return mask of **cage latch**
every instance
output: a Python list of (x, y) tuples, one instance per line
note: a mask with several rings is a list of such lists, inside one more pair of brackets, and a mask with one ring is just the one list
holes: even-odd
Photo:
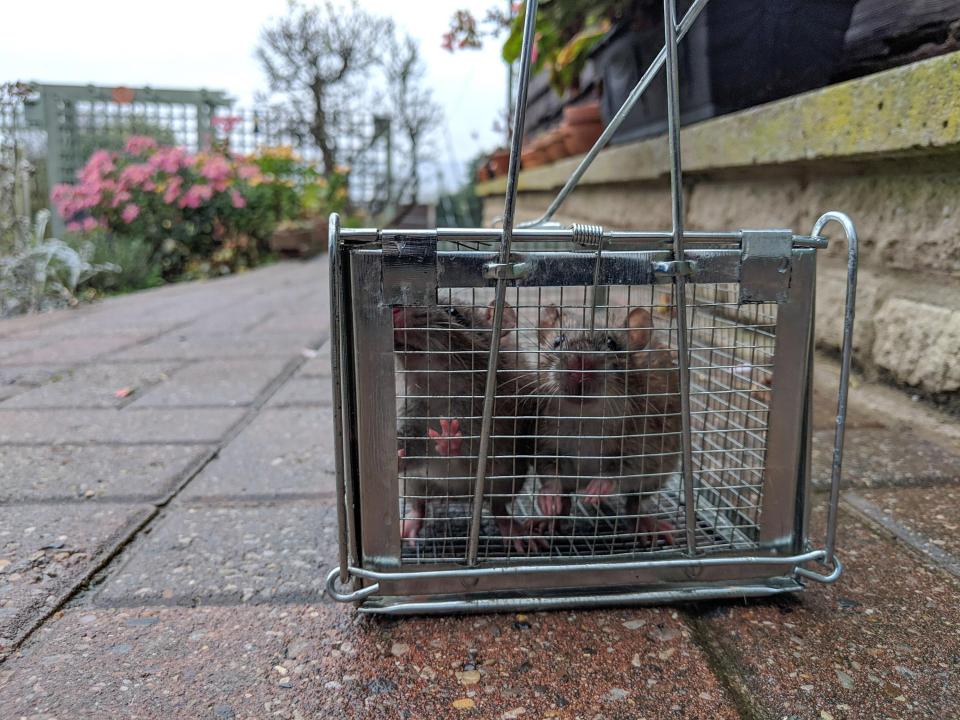
[(791, 280), (793, 240), (793, 233), (788, 230), (742, 230), (740, 278), (740, 303), (784, 302), (788, 299)]
[(437, 299), (437, 238), (435, 233), (421, 231), (417, 232), (394, 231), (389, 233), (384, 233), (382, 239), (382, 303), (386, 305), (412, 305), (435, 304)]
[(510, 262), (506, 263), (492, 262), (484, 264), (484, 278), (491, 280), (516, 280), (526, 277), (530, 271), (530, 263), (526, 262)]
[(656, 261), (651, 264), (654, 276), (664, 276), (668, 277), (681, 276), (691, 276), (694, 272), (696, 268), (694, 261), (684, 260), (678, 261)]

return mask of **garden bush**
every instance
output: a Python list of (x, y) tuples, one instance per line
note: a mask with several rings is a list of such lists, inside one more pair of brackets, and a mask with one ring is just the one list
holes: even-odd
[(158, 266), (165, 281), (233, 272), (257, 265), (268, 253), (268, 239), (280, 218), (274, 201), (275, 183), (265, 176), (257, 164), (216, 148), (192, 154), (179, 147), (161, 145), (147, 136), (131, 136), (121, 151), (96, 150), (78, 174), (78, 183), (55, 186), (51, 197), (67, 224), (67, 229), (76, 233), (106, 232), (117, 243), (136, 240), (149, 246), (149, 265)]

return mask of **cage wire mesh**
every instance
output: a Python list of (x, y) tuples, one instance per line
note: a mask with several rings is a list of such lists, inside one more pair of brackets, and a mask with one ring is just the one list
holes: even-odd
[[(673, 0), (664, 0), (666, 46), (543, 217), (513, 230), (516, 175), (536, 3), (531, 0), (525, 20), (518, 103), (502, 231), (440, 229), (415, 231), (345, 230), (331, 217), (331, 318), (341, 546), (340, 566), (328, 574), (327, 590), (336, 600), (360, 602), (363, 611), (399, 613), (593, 605), (771, 594), (801, 589), (803, 580), (835, 581), (842, 570), (834, 548), (856, 280), (857, 236), (850, 219), (835, 211), (822, 216), (808, 237), (783, 230), (689, 232), (683, 229), (676, 99), (676, 44), (707, 2), (695, 0), (680, 23), (673, 21)], [(607, 231), (603, 227), (549, 224), (554, 212), (658, 70), (667, 65), (673, 228), (669, 231)], [(836, 434), (825, 548), (815, 549), (807, 532), (813, 303), (816, 249), (827, 246), (821, 228), (833, 220), (843, 226), (848, 242), (848, 282)], [(336, 578), (354, 589), (338, 591)], [(816, 561), (826, 573), (805, 566)]]

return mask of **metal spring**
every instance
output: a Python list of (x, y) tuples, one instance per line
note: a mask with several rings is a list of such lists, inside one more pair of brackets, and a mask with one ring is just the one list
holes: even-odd
[(604, 240), (604, 230), (602, 226), (590, 224), (576, 224), (571, 225), (572, 237), (573, 243), (582, 248), (592, 250), (599, 250)]

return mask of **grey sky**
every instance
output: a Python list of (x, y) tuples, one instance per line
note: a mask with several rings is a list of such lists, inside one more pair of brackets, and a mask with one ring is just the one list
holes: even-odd
[[(113, 85), (223, 89), (246, 105), (265, 82), (253, 54), (261, 26), (270, 18), (284, 14), (287, 1), (166, 0), (162, 3), (133, 0), (88, 0), (82, 3), (48, 0), (7, 3), (3, 13), (7, 31), (0, 46), (0, 81), (16, 80)], [(370, 11), (393, 17), (398, 27), (419, 39), (436, 100), (443, 106), (450, 135), (440, 130), (438, 148), (443, 156), (452, 155), (460, 166), (480, 149), (491, 149), (501, 139), (491, 128), (504, 103), (505, 71), (495, 42), (480, 50), (449, 54), (439, 46), (453, 11), (466, 6), (480, 16), (494, 0), (360, 0), (360, 4)], [(442, 157), (442, 166), (451, 167), (453, 158)]]

